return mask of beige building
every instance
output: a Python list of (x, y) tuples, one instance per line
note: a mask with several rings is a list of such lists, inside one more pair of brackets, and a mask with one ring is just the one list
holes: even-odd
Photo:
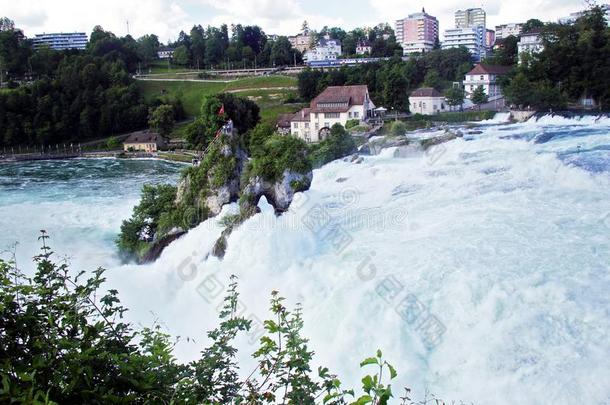
[(305, 108), (294, 115), (291, 121), (291, 134), (309, 142), (320, 142), (329, 132), (333, 125), (338, 123), (345, 126), (349, 120), (367, 121), (372, 115), (376, 107), (370, 98), (367, 85), (357, 85), (355, 86), (332, 86), (327, 88), (310, 103), (310, 107)]
[(168, 142), (159, 134), (146, 131), (133, 132), (123, 143), (125, 153), (126, 152), (140, 152), (153, 153), (158, 151), (158, 150), (166, 148)]
[(313, 41), (314, 37), (313, 32), (308, 29), (297, 35), (288, 38), (293, 48), (298, 49), (302, 54), (312, 49)]
[(447, 111), (447, 106), (445, 98), (440, 92), (433, 88), (420, 88), (411, 93), (409, 100), (411, 114), (434, 115)]

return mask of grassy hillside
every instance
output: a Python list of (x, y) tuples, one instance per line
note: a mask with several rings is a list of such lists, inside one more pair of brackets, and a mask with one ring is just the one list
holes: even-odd
[(145, 98), (150, 99), (163, 95), (170, 95), (180, 97), (183, 102), (186, 113), (190, 116), (198, 115), (203, 96), (226, 92), (232, 92), (255, 101), (260, 107), (263, 120), (274, 120), (278, 113), (295, 111), (301, 106), (297, 105), (284, 103), (290, 96), (294, 96), (297, 92), (296, 88), (297, 84), (297, 78), (277, 75), (247, 78), (230, 81), (161, 81), (141, 80), (137, 82), (142, 90)]

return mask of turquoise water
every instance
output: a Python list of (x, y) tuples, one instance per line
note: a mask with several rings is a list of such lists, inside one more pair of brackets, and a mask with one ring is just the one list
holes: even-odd
[(29, 258), (38, 252), (39, 243), (37, 239), (40, 230), (45, 229), (52, 238), (50, 243), (59, 256), (70, 256), (72, 263), (87, 269), (93, 266), (116, 266), (118, 262), (113, 244), (122, 220), (129, 217), (133, 206), (137, 203), (142, 186), (147, 183), (176, 183), (183, 165), (151, 160), (78, 159), (61, 161), (38, 161), (0, 165), (0, 227), (3, 231), (0, 237), (0, 250), (13, 250), (17, 241), (16, 252), (21, 266), (26, 269), (30, 267)]
[[(206, 331), (216, 326), (216, 310), (230, 274), (238, 274), (244, 314), (254, 320), (266, 319), (269, 293), (275, 288), (288, 297), (287, 304), (303, 303), (306, 335), (317, 354), (316, 362), (330, 366), (348, 386), (359, 386), (358, 362), (380, 348), (400, 373), (393, 387), (410, 386), (420, 397), (425, 388), (449, 401), (483, 404), (601, 404), (610, 402), (610, 381), (607, 377), (610, 351), (610, 119), (587, 118), (576, 120), (547, 117), (522, 124), (498, 125), (497, 120), (487, 123), (479, 132), (434, 148), (427, 154), (398, 158), (392, 149), (358, 164), (338, 161), (315, 171), (311, 190), (299, 196), (289, 212), (279, 218), (262, 202), (263, 210), (231, 235), (224, 262), (207, 256), (222, 229), (214, 218), (171, 245), (156, 263), (146, 266), (120, 265), (112, 243), (122, 219), (128, 217), (143, 183), (176, 180), (179, 166), (159, 162), (75, 161), (0, 166), (1, 247), (19, 239), (18, 256), (24, 264), (33, 253), (37, 229), (45, 228), (51, 233), (53, 246), (59, 253), (70, 253), (78, 268), (109, 267), (109, 287), (118, 288), (131, 320), (146, 325), (157, 319), (171, 334), (183, 336), (175, 351), (184, 362), (198, 357)], [(246, 376), (252, 370), (256, 336), (249, 336), (239, 341), (242, 370)], [(320, 209), (344, 238), (331, 237), (311, 221)], [(405, 312), (405, 302), (418, 303), (422, 312), (439, 321), (434, 328), (422, 326), (424, 318)]]

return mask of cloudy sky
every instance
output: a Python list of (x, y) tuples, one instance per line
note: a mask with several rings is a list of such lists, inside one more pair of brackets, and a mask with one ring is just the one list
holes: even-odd
[(84, 31), (89, 33), (96, 24), (119, 35), (126, 35), (129, 20), (130, 33), (135, 37), (154, 32), (163, 41), (176, 38), (181, 29), (187, 31), (195, 24), (210, 25), (225, 23), (259, 24), (269, 34), (292, 34), (298, 31), (304, 19), (314, 28), (337, 25), (347, 29), (359, 26), (371, 26), (381, 22), (393, 23), (397, 18), (401, 18), (424, 7), (427, 12), (439, 18), (442, 30), (453, 26), (453, 13), (456, 9), (483, 6), (488, 14), (488, 26), (492, 27), (501, 23), (526, 21), (530, 16), (546, 20), (554, 20), (585, 7), (585, 0), (487, 0), (482, 3), (477, 0), (445, 0), (441, 1), (405, 0), (353, 0), (349, 3), (337, 0), (0, 0), (0, 16), (5, 15), (14, 20), (17, 26), (24, 30), (27, 36), (45, 32), (61, 32)]

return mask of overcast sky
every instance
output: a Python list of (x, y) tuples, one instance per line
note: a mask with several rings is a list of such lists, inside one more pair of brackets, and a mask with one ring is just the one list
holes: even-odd
[(259, 24), (267, 34), (292, 35), (299, 30), (303, 20), (307, 20), (312, 28), (318, 29), (324, 26), (340, 26), (347, 30), (359, 26), (371, 26), (381, 22), (388, 22), (393, 26), (396, 19), (418, 11), (424, 6), (427, 12), (439, 18), (442, 30), (453, 27), (453, 14), (456, 9), (483, 6), (488, 14), (488, 27), (493, 28), (496, 24), (525, 21), (530, 18), (552, 21), (585, 7), (585, 0), (488, 0), (482, 3), (477, 0), (446, 0), (433, 2), (418, 0), (353, 0), (349, 2), (332, 0), (0, 0), (0, 16), (4, 15), (14, 20), (17, 26), (25, 31), (28, 37), (37, 33), (85, 31), (89, 33), (96, 24), (121, 36), (127, 34), (127, 20), (131, 35), (137, 37), (149, 33), (157, 34), (162, 41), (176, 38), (180, 30), (189, 31), (194, 24), (208, 25), (231, 24)]

